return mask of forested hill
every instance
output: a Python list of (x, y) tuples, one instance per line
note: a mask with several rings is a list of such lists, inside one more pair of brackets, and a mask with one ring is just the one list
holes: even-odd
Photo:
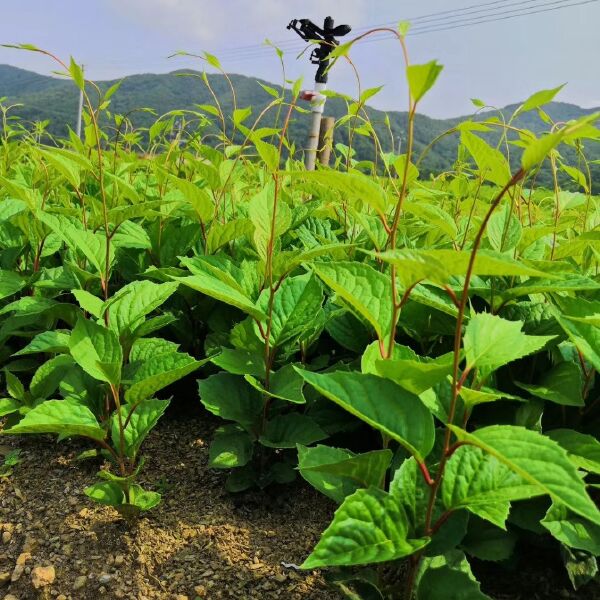
[[(55, 135), (66, 135), (68, 126), (73, 127), (77, 111), (78, 92), (71, 82), (0, 64), (0, 98), (6, 97), (5, 103), (20, 103), (24, 105), (12, 112), (27, 121), (50, 120), (48, 131)], [(112, 98), (111, 111), (124, 114), (143, 107), (152, 109), (159, 115), (175, 109), (194, 109), (198, 105), (214, 103), (213, 98), (198, 73), (191, 71), (176, 71), (168, 74), (146, 74), (129, 76), (123, 82), (119, 90)], [(259, 84), (277, 87), (268, 82), (245, 76), (232, 74), (231, 79), (236, 91), (238, 107), (252, 106), (255, 116), (273, 99)], [(457, 135), (444, 138), (436, 144), (423, 163), (423, 170), (430, 172), (439, 172), (450, 168), (456, 157)], [(415, 124), (415, 149), (418, 153), (425, 144), (465, 118), (435, 119), (419, 114)], [(566, 121), (595, 111), (570, 104), (555, 102), (544, 108), (555, 121)], [(233, 107), (231, 91), (223, 75), (209, 75), (208, 79), (225, 113), (230, 115)], [(385, 112), (369, 108), (369, 115), (380, 137), (384, 150), (391, 150), (391, 140), (385, 121)], [(405, 129), (406, 112), (391, 111), (387, 113), (397, 149), (398, 139), (406, 139)], [(534, 111), (519, 116), (514, 125), (538, 132), (547, 131), (548, 127)], [(291, 125), (291, 137), (301, 146), (308, 132), (309, 117), (299, 114)], [(358, 135), (353, 142), (358, 158), (372, 158), (372, 145), (368, 139)], [(334, 97), (327, 102), (327, 113), (337, 118), (347, 114), (346, 102)], [(149, 126), (156, 117), (149, 113), (137, 111), (131, 117), (137, 126)], [(585, 149), (591, 159), (600, 159), (600, 149), (597, 145)], [(346, 130), (336, 132), (336, 141), (347, 142)], [(599, 165), (591, 165), (595, 171), (595, 181), (600, 185)], [(509, 116), (517, 104), (503, 108), (502, 112)], [(98, 82), (102, 90), (112, 85), (115, 81)], [(576, 160), (573, 155), (566, 158)]]

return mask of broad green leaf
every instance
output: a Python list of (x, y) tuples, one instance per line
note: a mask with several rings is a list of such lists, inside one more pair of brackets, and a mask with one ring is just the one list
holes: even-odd
[(594, 436), (581, 433), (577, 431), (569, 429), (557, 429), (548, 431), (546, 435), (558, 443), (561, 447), (565, 449), (570, 459), (577, 467), (595, 474), (600, 475), (600, 441)]
[(425, 560), (421, 568), (421, 572), (418, 577), (416, 593), (416, 600), (492, 600), (489, 596), (481, 592), (480, 585), (475, 578), (468, 562), (461, 551), (454, 550), (444, 555)]
[(259, 392), (246, 383), (242, 377), (226, 373), (218, 373), (198, 382), (200, 400), (207, 410), (223, 419), (234, 421), (240, 424), (246, 429), (253, 429), (261, 419), (263, 410), (263, 400)]
[(536, 109), (552, 101), (557, 94), (563, 89), (566, 84), (563, 84), (555, 88), (545, 90), (541, 90), (533, 94), (521, 105), (516, 110), (513, 118), (524, 112)]
[(541, 522), (541, 525), (547, 529), (555, 539), (569, 547), (587, 551), (594, 555), (600, 556), (600, 526), (571, 513), (565, 506), (555, 502), (552, 505)]
[(255, 139), (254, 144), (261, 158), (269, 170), (274, 173), (279, 169), (279, 153), (276, 147), (263, 141)]
[(30, 394), (33, 399), (47, 399), (57, 390), (66, 373), (72, 369), (74, 365), (73, 359), (68, 355), (59, 355), (49, 360), (43, 364), (37, 369), (32, 378), (30, 384)]
[(469, 523), (469, 528), (465, 537), (461, 542), (461, 548), (470, 555), (480, 560), (491, 561), (501, 561), (508, 560), (512, 555), (518, 538), (516, 534), (511, 531), (505, 531), (490, 523), (474, 517)]
[(416, 103), (420, 101), (428, 91), (432, 88), (444, 67), (439, 64), (435, 60), (424, 64), (416, 65), (409, 65), (406, 70), (407, 79), (412, 99)]
[(350, 262), (338, 262), (330, 264), (320, 263), (314, 265), (314, 271), (336, 294), (346, 302), (353, 311), (370, 323), (377, 333), (379, 339), (385, 342), (392, 334), (392, 290), (390, 278), (364, 263)]
[(409, 538), (409, 526), (406, 513), (395, 497), (377, 488), (361, 489), (347, 497), (335, 513), (333, 521), (322, 535), (320, 540), (311, 554), (302, 565), (302, 569), (312, 569), (330, 566), (347, 566), (378, 563), (396, 560), (412, 554), (428, 544), (429, 538), (413, 539)]
[(209, 359), (199, 362), (188, 354), (177, 352), (171, 352), (157, 355), (145, 360), (135, 372), (129, 388), (125, 391), (125, 401), (134, 404), (152, 396), (158, 391), (179, 380), (196, 370)]
[(583, 388), (583, 384), (580, 369), (576, 364), (569, 362), (564, 362), (557, 365), (548, 371), (544, 372), (540, 381), (536, 385), (516, 382), (518, 386), (535, 396), (564, 406), (584, 406), (584, 401), (582, 396)]
[(479, 313), (472, 316), (465, 330), (463, 341), (464, 349), (468, 368), (476, 368), (488, 374), (504, 365), (542, 349), (555, 336), (528, 336), (521, 331), (523, 323), (518, 321), (509, 321), (488, 313)]
[(226, 425), (216, 429), (209, 451), (209, 465), (211, 468), (224, 469), (243, 467), (251, 460), (254, 446), (252, 440), (247, 432), (237, 426), (231, 425)]
[(117, 483), (107, 481), (94, 484), (84, 489), (84, 493), (93, 500), (101, 504), (110, 506), (117, 507), (125, 503), (125, 498), (123, 490)]
[(87, 373), (96, 379), (107, 382), (117, 388), (120, 382), (123, 357), (122, 349), (117, 336), (114, 332), (98, 324), (80, 317), (77, 321), (76, 325), (71, 334), (69, 341), (69, 349), (72, 357)]
[[(123, 424), (127, 423), (123, 436), (125, 453), (127, 457), (134, 458), (138, 453), (142, 443), (164, 413), (169, 404), (168, 400), (147, 399), (141, 402), (136, 406), (124, 405), (121, 406), (121, 421)], [(120, 448), (120, 436), (119, 419), (116, 412), (111, 419), (111, 435), (113, 444), (115, 448)]]
[(33, 433), (33, 434), (50, 433), (57, 434), (62, 438), (77, 436), (87, 437), (96, 440), (103, 440), (106, 436), (106, 432), (100, 426), (92, 412), (85, 406), (75, 401), (67, 399), (65, 400), (47, 400), (29, 411), (18, 423), (9, 429), (5, 429), (1, 433), (7, 435)]
[(275, 372), (271, 372), (269, 389), (267, 390), (263, 384), (250, 375), (245, 375), (245, 379), (256, 389), (267, 396), (296, 404), (305, 404), (306, 400), (303, 394), (304, 380), (294, 367), (293, 363), (285, 365)]
[(211, 362), (227, 372), (237, 375), (248, 375), (265, 378), (264, 352), (247, 350), (237, 348), (233, 349), (229, 348), (222, 348), (219, 354), (211, 358)]
[(239, 290), (208, 274), (198, 274), (193, 276), (183, 277), (173, 277), (174, 280), (179, 282), (184, 285), (218, 300), (236, 307), (257, 319), (262, 321), (268, 317), (260, 310), (250, 298), (240, 292)]
[(275, 199), (275, 189), (272, 184), (268, 184), (257, 194), (252, 198), (248, 206), (248, 215), (254, 227), (254, 243), (259, 256), (266, 261), (268, 252), (268, 248), (271, 237), (275, 243), (289, 228), (292, 222), (292, 214), (290, 209), (286, 203), (279, 197), (277, 204), (277, 211), (274, 219), (273, 214)]
[(164, 303), (177, 289), (179, 283), (171, 282), (159, 284), (148, 281), (135, 281), (120, 289), (114, 297), (110, 299), (105, 307), (109, 312), (109, 327), (122, 338), (131, 336), (133, 331), (142, 324), (146, 316)]
[(98, 297), (83, 289), (75, 289), (71, 292), (82, 309), (98, 319), (102, 318), (104, 301)]
[(417, 395), (422, 393), (445, 380), (452, 373), (453, 361), (453, 354), (449, 353), (435, 359), (425, 360), (397, 360), (393, 359), (387, 360), (377, 360), (375, 364), (376, 373), (395, 382), (403, 388)]
[(511, 501), (535, 497), (544, 493), (541, 488), (528, 482), (495, 457), (476, 447), (462, 446), (455, 451), (447, 463), (441, 490), (442, 498), (446, 509), (453, 510), (464, 508), (503, 529), (508, 515)]
[(32, 339), (30, 343), (21, 350), (15, 353), (13, 356), (20, 356), (37, 353), (61, 353), (68, 352), (69, 341), (70, 333), (59, 330), (53, 330), (38, 334)]
[(582, 298), (575, 298), (561, 297), (559, 300), (560, 308), (551, 307), (552, 313), (558, 322), (578, 349), (597, 371), (600, 371), (600, 328), (591, 323), (586, 323), (585, 319), (597, 313), (596, 303), (589, 302)]
[(385, 215), (388, 205), (388, 198), (384, 189), (371, 178), (357, 171), (344, 172), (329, 170), (320, 170), (309, 172), (304, 171), (285, 174), (294, 178), (301, 178), (310, 182), (315, 182), (341, 193), (343, 197), (352, 200), (358, 200), (363, 202), (372, 208), (380, 215)]
[[(319, 280), (311, 273), (294, 277), (286, 278), (274, 295), (271, 317), (270, 342), (272, 347), (278, 347), (296, 338), (309, 327), (311, 322), (316, 318), (323, 302), (323, 291)], [(257, 302), (257, 308), (268, 315), (269, 309), (270, 294), (269, 290), (264, 290)], [(263, 332), (268, 330), (267, 322), (262, 322)]]
[(15, 272), (0, 269), (0, 300), (4, 299), (17, 293), (24, 288), (27, 282), (22, 276)]
[[(471, 256), (471, 252), (440, 249), (432, 250), (403, 250), (392, 250), (375, 254), (377, 258), (397, 266), (402, 271), (406, 270), (406, 274), (399, 273), (400, 280), (412, 283), (421, 280), (427, 280), (438, 283), (447, 283), (452, 276), (465, 276)], [(477, 253), (473, 269), (473, 275), (547, 277), (547, 273), (531, 267), (508, 256), (490, 251), (482, 250)]]
[(349, 495), (361, 488), (379, 487), (385, 479), (385, 475), (392, 459), (392, 454), (390, 450), (379, 450), (356, 455), (351, 451), (320, 445), (310, 448), (298, 444), (298, 467), (303, 478), (319, 491), (340, 504)]
[(263, 434), (260, 438), (260, 443), (265, 446), (272, 448), (296, 448), (296, 444), (307, 445), (324, 439), (329, 436), (318, 425), (313, 419), (305, 415), (298, 413), (289, 413), (284, 415), (279, 415), (267, 422)]
[(206, 190), (199, 187), (193, 182), (173, 176), (171, 180), (192, 206), (200, 221), (205, 223), (213, 219), (214, 213), (214, 201)]
[[(57, 216), (46, 213), (40, 213), (36, 216), (62, 239), (71, 250), (79, 252), (84, 255), (91, 265), (93, 265), (102, 278), (106, 270), (106, 239), (102, 234), (80, 229), (74, 226), (69, 219), (61, 215)], [(114, 257), (114, 250), (112, 246), (109, 255), (109, 267)]]
[(132, 346), (129, 356), (129, 363), (144, 362), (150, 360), (156, 356), (164, 354), (173, 353), (177, 352), (179, 345), (173, 342), (160, 338), (143, 338), (136, 340)]
[(482, 138), (477, 136), (466, 130), (461, 131), (461, 142), (467, 149), (473, 158), (480, 172), (482, 178), (499, 186), (505, 186), (511, 178), (510, 168), (507, 160), (501, 152), (487, 144)]
[(529, 483), (538, 486), (554, 500), (562, 503), (571, 510), (595, 523), (600, 525), (600, 512), (586, 492), (585, 485), (581, 476), (568, 457), (567, 452), (551, 439), (536, 432), (515, 426), (494, 425), (480, 429), (473, 433), (468, 433), (455, 426), (450, 427), (459, 440), (478, 447), (496, 458)]
[(321, 374), (298, 370), (302, 377), (319, 392), (352, 414), (401, 444), (420, 461), (431, 451), (434, 443), (434, 426), (433, 417), (417, 396), (405, 390), (391, 381), (369, 374), (339, 371), (331, 373)]
[(0, 398), (0, 418), (6, 416), (15, 412), (19, 411), (21, 407), (21, 402), (15, 399), (11, 398)]

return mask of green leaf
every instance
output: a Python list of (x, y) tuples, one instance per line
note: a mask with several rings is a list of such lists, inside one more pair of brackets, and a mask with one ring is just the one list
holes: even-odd
[(319, 392), (352, 414), (401, 444), (420, 461), (431, 451), (434, 443), (434, 426), (433, 417), (417, 396), (405, 390), (391, 381), (369, 374), (339, 371), (331, 373), (321, 374), (298, 370), (302, 377)]
[(83, 70), (81, 66), (76, 63), (72, 56), (71, 58), (70, 56), (69, 72), (72, 78), (76, 85), (80, 90), (84, 90), (85, 86), (85, 82)]
[(255, 139), (254, 144), (261, 158), (267, 167), (272, 172), (276, 172), (279, 167), (279, 153), (277, 148), (273, 145), (257, 139)]
[(101, 482), (85, 488), (84, 493), (93, 500), (101, 504), (110, 506), (117, 507), (125, 503), (125, 497), (122, 488), (115, 482)]
[(547, 432), (547, 436), (551, 438), (567, 451), (568, 456), (577, 467), (596, 474), (600, 475), (600, 441), (594, 436), (585, 434), (569, 429), (557, 429)]
[(461, 142), (467, 149), (475, 161), (480, 172), (481, 177), (499, 186), (505, 186), (511, 178), (510, 168), (508, 162), (502, 153), (498, 150), (488, 145), (484, 140), (468, 131), (464, 129), (461, 133)]
[(520, 106), (516, 110), (513, 118), (524, 112), (538, 108), (552, 101), (557, 94), (563, 89), (566, 84), (563, 84), (555, 88), (545, 90), (541, 90), (533, 94)]
[(101, 428), (92, 412), (85, 406), (75, 401), (66, 399), (67, 400), (48, 400), (31, 409), (17, 424), (0, 432), (4, 434), (51, 433), (57, 434), (62, 438), (77, 436), (87, 437), (96, 440), (103, 440), (106, 436), (106, 432)]
[(33, 399), (47, 399), (54, 393), (67, 373), (74, 367), (74, 362), (70, 355), (59, 355), (42, 364), (36, 371), (33, 376), (30, 383), (30, 393)]
[(215, 365), (228, 372), (237, 375), (249, 375), (264, 378), (265, 374), (264, 356), (263, 352), (239, 349), (222, 348), (219, 354), (210, 359)]
[(242, 377), (226, 373), (218, 373), (198, 382), (200, 400), (207, 410), (223, 419), (234, 421), (240, 424), (246, 429), (253, 429), (261, 419), (263, 408), (263, 401), (259, 392), (246, 383)]
[(479, 447), (496, 458), (532, 485), (537, 485), (554, 500), (562, 503), (574, 512), (600, 525), (600, 512), (586, 492), (583, 480), (564, 450), (553, 440), (536, 432), (521, 427), (497, 425), (483, 428), (471, 434), (466, 432), (455, 426), (449, 426), (460, 441)]
[(305, 404), (306, 402), (303, 393), (304, 380), (295, 369), (293, 362), (282, 367), (277, 371), (272, 373), (270, 379), (270, 385), (268, 390), (258, 381), (253, 377), (249, 375), (245, 375), (246, 381), (261, 393), (273, 398), (296, 404)]
[[(274, 296), (271, 314), (270, 343), (272, 347), (279, 347), (285, 343), (290, 341), (302, 334), (316, 317), (321, 308), (323, 301), (323, 291), (319, 280), (311, 273), (294, 277), (286, 278), (276, 292)], [(269, 310), (270, 294), (269, 290), (264, 290), (257, 302), (257, 308), (267, 314)], [(267, 322), (262, 322), (263, 331), (268, 331)], [(257, 327), (256, 327), (257, 334), (261, 335)]]
[[(407, 270), (406, 275), (400, 275), (402, 282), (410, 284), (420, 280), (427, 280), (442, 284), (447, 283), (452, 276), (464, 276), (469, 264), (471, 253), (467, 251), (460, 251), (440, 249), (430, 250), (409, 250), (401, 249), (372, 254), (385, 262), (398, 266), (401, 271)], [(509, 257), (492, 251), (480, 250), (477, 254), (473, 269), (473, 275), (547, 277), (548, 274)]]
[(409, 65), (406, 71), (408, 83), (413, 102), (418, 103), (433, 86), (444, 67), (435, 61), (436, 60), (420, 65)]
[(262, 190), (251, 199), (248, 208), (248, 215), (254, 227), (254, 243), (259, 256), (266, 262), (272, 230), (274, 227), (273, 240), (275, 241), (288, 230), (292, 222), (292, 214), (290, 209), (287, 204), (280, 199), (277, 203), (277, 211), (274, 219), (273, 216), (275, 190), (274, 185), (270, 183), (262, 188)]
[(554, 502), (541, 522), (541, 523), (551, 534), (556, 539), (567, 546), (589, 552), (594, 555), (600, 555), (600, 526), (578, 516), (570, 512), (564, 505)]
[(21, 403), (17, 400), (12, 398), (0, 398), (0, 418), (6, 416), (15, 412), (19, 411), (21, 407)]
[(361, 488), (379, 487), (385, 479), (385, 475), (392, 459), (392, 452), (388, 450), (379, 450), (356, 455), (351, 451), (320, 445), (310, 448), (298, 444), (298, 467), (303, 478), (319, 491), (339, 504), (349, 495)]
[(499, 527), (504, 529), (511, 501), (539, 496), (544, 493), (542, 489), (524, 479), (495, 457), (485, 453), (480, 448), (469, 446), (462, 446), (455, 451), (447, 463), (441, 490), (442, 499), (447, 510), (453, 510), (464, 508)]
[(215, 208), (214, 201), (206, 190), (199, 187), (193, 182), (173, 176), (170, 179), (183, 195), (187, 201), (191, 204), (199, 220), (204, 223), (208, 222), (213, 219)]
[(79, 317), (69, 339), (69, 350), (74, 360), (90, 375), (98, 380), (107, 382), (116, 388), (120, 383), (123, 355), (121, 346), (115, 333), (96, 323)]
[(584, 406), (584, 402), (582, 394), (583, 390), (583, 384), (580, 369), (576, 364), (569, 362), (564, 362), (557, 365), (548, 371), (545, 371), (539, 383), (535, 385), (516, 382), (519, 387), (530, 392), (534, 396), (565, 406)]
[(173, 353), (177, 352), (179, 345), (173, 342), (160, 338), (142, 338), (135, 341), (130, 351), (129, 360), (130, 363), (143, 362), (150, 360), (154, 357), (159, 355)]
[(196, 274), (196, 275), (185, 277), (173, 277), (173, 279), (186, 286), (225, 303), (236, 307), (250, 315), (254, 318), (262, 321), (267, 318), (263, 311), (260, 310), (249, 297), (243, 294), (234, 287), (209, 274)]
[(102, 318), (104, 302), (98, 297), (83, 289), (73, 289), (71, 292), (82, 309), (98, 319)]
[(253, 452), (253, 443), (248, 433), (242, 429), (234, 425), (227, 425), (218, 428), (215, 432), (214, 437), (209, 450), (209, 464), (210, 468), (227, 469), (241, 467), (246, 465), (251, 460)]
[(491, 600), (490, 597), (481, 592), (480, 585), (475, 578), (468, 562), (462, 552), (454, 550), (444, 555), (425, 560), (423, 564), (419, 575), (416, 593), (416, 600)]
[(551, 307), (552, 314), (577, 348), (589, 362), (591, 362), (595, 369), (600, 372), (600, 327), (595, 326), (593, 322), (587, 324), (586, 319), (588, 319), (597, 312), (595, 303), (589, 302), (582, 298), (575, 298), (561, 297), (559, 300), (561, 310), (555, 307)]
[[(132, 459), (136, 457), (142, 443), (164, 413), (169, 404), (168, 400), (149, 399), (142, 402), (135, 407), (128, 405), (122, 405), (120, 410), (121, 414), (121, 423), (128, 423), (123, 432), (124, 446), (124, 450), (127, 457)], [(115, 448), (120, 448), (120, 434), (118, 413), (114, 413), (111, 419), (111, 431), (112, 441)]]
[(314, 265), (314, 271), (336, 294), (346, 302), (353, 311), (370, 323), (377, 333), (379, 339), (385, 343), (392, 334), (392, 290), (389, 276), (387, 276), (364, 263), (342, 261), (330, 264), (320, 263)]
[(469, 528), (467, 534), (461, 543), (461, 548), (466, 551), (469, 555), (485, 561), (502, 561), (507, 560), (512, 556), (517, 540), (517, 535), (510, 531), (504, 531), (493, 525), (480, 519), (472, 519), (469, 524)]
[(312, 569), (330, 566), (346, 566), (387, 562), (409, 556), (428, 544), (429, 538), (413, 539), (409, 538), (409, 527), (406, 512), (394, 496), (375, 488), (359, 490), (347, 498), (335, 513), (333, 521), (322, 535), (319, 542), (311, 554), (302, 565), (302, 569)]
[(262, 445), (272, 448), (296, 448), (296, 444), (308, 445), (326, 438), (329, 435), (323, 431), (311, 417), (298, 413), (289, 413), (284, 415), (279, 415), (268, 421), (262, 435), (259, 440)]
[(25, 279), (15, 272), (3, 270), (0, 269), (0, 300), (4, 299), (17, 293), (24, 288), (27, 283), (26, 279)]
[(177, 352), (162, 353), (147, 359), (135, 372), (130, 386), (125, 393), (125, 400), (133, 404), (152, 396), (158, 391), (179, 380), (196, 370), (209, 360), (197, 361), (188, 354)]
[(506, 364), (542, 349), (555, 336), (529, 336), (521, 332), (523, 323), (518, 321), (509, 321), (488, 313), (479, 313), (472, 316), (465, 330), (463, 342), (468, 369), (476, 367), (487, 374)]
[(449, 353), (435, 359), (425, 360), (398, 360), (392, 359), (375, 361), (375, 367), (376, 373), (395, 382), (403, 388), (418, 395), (442, 382), (452, 373), (453, 361), (453, 353)]
[[(102, 278), (106, 270), (106, 238), (100, 233), (94, 233), (90, 231), (79, 229), (72, 224), (70, 220), (61, 215), (57, 216), (46, 213), (40, 213), (36, 216), (62, 239), (71, 250), (81, 252), (96, 269)], [(114, 258), (114, 250), (111, 250), (109, 257), (109, 266)]]
[(383, 188), (372, 179), (363, 174), (358, 171), (344, 172), (330, 170), (320, 170), (309, 172), (304, 171), (288, 173), (285, 175), (294, 178), (301, 178), (310, 182), (316, 182), (330, 189), (340, 192), (344, 198), (352, 200), (362, 201), (372, 208), (381, 216), (385, 215), (388, 205), (388, 197)]
[(145, 317), (164, 303), (176, 290), (179, 284), (175, 282), (170, 282), (159, 284), (148, 281), (135, 281), (120, 289), (118, 293), (106, 303), (105, 310), (109, 310), (109, 327), (122, 338), (130, 337), (133, 331), (143, 323)]

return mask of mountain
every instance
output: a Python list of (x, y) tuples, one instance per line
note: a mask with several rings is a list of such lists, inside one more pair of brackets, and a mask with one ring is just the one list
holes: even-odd
[[(111, 100), (111, 112), (123, 114), (131, 113), (131, 119), (137, 127), (149, 127), (157, 117), (148, 112), (132, 111), (142, 108), (151, 108), (158, 115), (175, 110), (194, 110), (199, 105), (215, 103), (199, 72), (183, 70), (165, 74), (143, 74), (130, 76), (124, 79), (120, 88)], [(74, 124), (77, 112), (78, 92), (72, 82), (39, 74), (7, 65), (0, 65), (0, 98), (5, 97), (5, 104), (19, 103), (23, 105), (11, 112), (28, 122), (49, 120), (48, 132), (55, 136), (64, 136)], [(255, 116), (273, 99), (262, 86), (279, 87), (268, 82), (232, 73), (229, 77), (235, 89), (238, 107), (252, 106)], [(399, 140), (405, 141), (407, 112), (392, 111), (387, 113), (369, 107), (368, 113), (386, 151), (393, 150), (389, 131), (393, 134), (396, 148)], [(435, 119), (418, 114), (415, 124), (415, 150), (418, 154), (432, 140), (468, 117), (448, 119)], [(424, 173), (437, 173), (451, 168), (456, 158), (457, 135), (443, 137), (433, 148), (422, 163)], [(228, 83), (223, 75), (208, 75), (208, 81), (225, 114), (231, 116), (233, 109), (232, 94)], [(556, 121), (565, 121), (593, 113), (594, 109), (584, 109), (572, 104), (553, 102), (545, 107), (545, 111)], [(537, 133), (549, 130), (547, 126), (534, 111), (520, 115), (513, 124), (517, 127), (525, 127)], [(300, 148), (308, 133), (309, 117), (297, 114), (290, 126), (290, 135)], [(353, 142), (358, 158), (373, 158), (373, 144), (368, 137), (355, 134)], [(345, 101), (339, 98), (332, 98), (327, 101), (326, 113), (339, 119), (348, 112)], [(346, 128), (336, 130), (336, 141), (348, 144), (348, 132)], [(585, 149), (590, 158), (600, 158), (600, 143)], [(595, 180), (600, 184), (600, 165), (592, 165)], [(577, 164), (576, 155), (568, 149), (565, 156), (573, 164)], [(514, 104), (501, 110), (504, 115), (510, 115), (518, 105)], [(116, 81), (96, 82), (103, 91)], [(268, 126), (273, 124), (273, 111), (261, 124)], [(549, 185), (550, 179), (548, 172), (541, 174), (540, 181)], [(477, 119), (488, 118), (499, 113), (480, 114)], [(490, 135), (490, 140), (494, 142), (497, 136)], [(386, 124), (386, 114), (389, 120), (389, 130)]]

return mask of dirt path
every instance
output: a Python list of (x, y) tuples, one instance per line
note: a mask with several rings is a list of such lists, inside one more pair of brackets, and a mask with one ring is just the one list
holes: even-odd
[[(286, 488), (275, 500), (261, 493), (237, 500), (223, 490), (223, 475), (207, 468), (208, 446), (214, 425), (200, 419), (166, 419), (150, 436), (143, 451), (147, 456), (146, 473), (153, 483), (164, 483), (163, 503), (130, 531), (114, 510), (92, 504), (83, 494), (84, 487), (92, 482), (99, 463), (75, 463), (74, 458), (83, 447), (71, 442), (58, 445), (49, 438), (1, 439), (3, 449), (20, 447), (23, 461), (9, 478), (0, 482), (0, 597), (19, 600), (45, 598), (80, 600), (103, 598), (150, 599), (223, 598), (272, 600), (336, 600), (340, 597), (328, 590), (320, 577), (280, 567), (282, 562), (301, 564), (329, 521), (335, 506), (310, 488), (301, 484)], [(35, 567), (54, 567), (55, 582), (36, 590), (32, 584), (36, 576), (52, 578), (52, 569), (35, 571)]]

